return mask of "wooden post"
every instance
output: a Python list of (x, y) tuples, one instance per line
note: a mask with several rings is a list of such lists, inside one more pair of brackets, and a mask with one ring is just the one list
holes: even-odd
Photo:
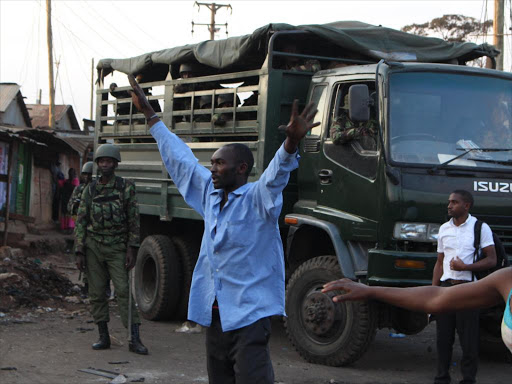
[[(210, 24), (198, 23), (196, 23), (192, 22), (192, 29), (194, 25), (202, 25), (207, 26), (210, 32), (210, 40), (214, 40), (215, 38), (215, 32), (216, 26), (215, 19), (215, 15), (218, 9), (225, 7), (230, 9), (233, 10), (230, 4), (203, 3), (201, 3), (196, 1), (194, 4), (198, 6), (199, 10), (201, 6), (205, 6), (206, 7), (210, 10), (211, 14), (211, 19)], [(227, 22), (225, 25), (227, 29)]]
[(215, 3), (212, 3), (210, 8), (211, 12), (210, 31), (210, 39), (213, 40), (215, 39), (215, 16), (217, 8)]
[(91, 73), (91, 82), (90, 101), (90, 120), (94, 119), (93, 118), (93, 105), (94, 87), (94, 58), (92, 58)]
[(5, 214), (3, 246), (7, 246), (8, 228), (10, 208), (10, 195), (12, 171), (11, 172), (12, 164), (12, 159), (14, 142), (12, 140), (9, 144), (8, 159), (8, 164), (6, 194), (6, 201), (5, 205), (6, 209)]
[(52, 38), (51, 15), (51, 0), (46, 0), (47, 12), (47, 35), (48, 55), (49, 77), (49, 99), (50, 97), (49, 106), (49, 122), (50, 129), (55, 129), (55, 101), (54, 99), (55, 95), (54, 84), (53, 67)]
[(494, 18), (493, 23), (494, 39), (493, 43), (496, 48), (501, 52), (496, 58), (496, 69), (503, 71), (504, 45), (504, 0), (495, 0), (494, 5)]

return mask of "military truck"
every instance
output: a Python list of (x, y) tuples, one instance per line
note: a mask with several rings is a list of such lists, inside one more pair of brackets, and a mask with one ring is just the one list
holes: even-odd
[[(100, 61), (97, 68), (99, 77), (95, 143), (114, 142), (122, 149), (118, 173), (135, 181), (139, 200), (142, 237), (135, 273), (136, 300), (145, 319), (186, 318), (189, 288), (203, 230), (202, 218), (187, 206), (167, 173), (143, 115), (136, 110), (129, 97), (114, 98), (104, 86), (104, 77), (115, 70), (140, 76), (150, 100), (160, 106), (159, 116), (170, 130), (186, 141), (202, 165), (209, 166), (210, 155), (226, 142), (244, 142), (253, 151), (255, 163), (250, 182), (259, 177), (286, 136), (278, 127), (287, 123), (293, 100), (316, 102), (319, 110), (314, 120), (322, 122), (303, 141), (300, 147), (300, 164), (284, 192), (281, 233), (285, 250), (287, 284), (285, 330), (299, 353), (310, 362), (338, 366), (351, 364), (364, 354), (379, 328), (389, 327), (406, 334), (419, 333), (428, 323), (427, 316), (375, 302), (332, 303), (332, 294), (321, 294), (322, 284), (344, 276), (372, 285), (406, 287), (431, 284), (432, 270), (436, 260), (436, 239), (440, 224), (446, 220), (447, 195), (454, 189), (467, 189), (475, 195), (474, 215), (487, 222), (501, 238), (508, 253), (512, 255), (512, 181), (512, 145), (510, 141), (512, 74), (467, 66), (466, 62), (486, 56), (492, 62), (498, 53), (492, 46), (467, 43), (452, 43), (354, 22), (341, 22), (328, 25), (295, 26), (276, 24), (260, 28), (251, 35), (152, 52), (135, 58)], [(363, 125), (372, 123), (376, 132), (338, 145), (332, 141), (330, 127), (344, 114)], [(482, 325), (491, 336), (499, 332), (499, 308), (484, 313)], [(182, 62), (196, 66), (192, 77), (180, 78), (179, 67)], [(217, 102), (228, 95), (233, 102), (228, 105)], [(213, 116), (224, 115), (223, 125)], [(321, 70), (313, 74), (310, 68), (321, 66)]]

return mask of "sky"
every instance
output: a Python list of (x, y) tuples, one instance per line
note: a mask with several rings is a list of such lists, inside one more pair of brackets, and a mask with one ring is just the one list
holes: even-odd
[[(194, 6), (194, 1), (52, 0), (52, 21), (56, 85), (56, 104), (72, 104), (81, 127), (83, 118), (90, 118), (91, 61), (95, 63), (104, 58), (126, 58), (157, 50), (203, 41), (209, 39), (209, 33), (206, 26), (195, 26), (193, 35), (191, 22), (207, 24), (210, 20), (210, 11), (205, 7)], [(481, 20), (494, 18), (494, 0), (429, 1), (415, 0), (389, 1), (382, 0), (336, 1), (217, 1), (221, 4), (231, 4), (232, 9), (222, 8), (217, 12), (216, 23), (228, 23), (228, 36), (236, 36), (251, 33), (258, 28), (269, 23), (310, 24), (320, 24), (343, 20), (355, 20), (397, 29), (413, 23), (423, 23), (446, 14), (460, 14)], [(0, 82), (13, 82), (21, 85), (21, 90), (27, 104), (35, 103), (42, 89), (42, 104), (49, 104), (48, 63), (46, 25), (46, 0), (0, 0)], [(509, 34), (505, 40), (505, 69), (511, 70), (512, 42)], [(506, 30), (510, 26), (509, 9), (510, 0), (506, 0)], [(120, 85), (128, 84), (124, 76), (117, 75), (112, 79)], [(221, 39), (226, 37), (226, 28), (222, 27), (215, 37)], [(113, 80), (105, 79), (107, 86)]]

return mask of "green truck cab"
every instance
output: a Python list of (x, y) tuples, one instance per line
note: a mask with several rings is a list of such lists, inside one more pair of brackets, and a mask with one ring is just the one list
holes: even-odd
[[(301, 142), (299, 170), (293, 173), (283, 194), (284, 202), (280, 223), (287, 270), (286, 312), (285, 325), (288, 336), (299, 353), (310, 362), (339, 366), (353, 363), (365, 353), (378, 329), (388, 327), (407, 334), (419, 333), (428, 323), (428, 316), (373, 302), (332, 303), (332, 295), (319, 292), (326, 282), (346, 276), (369, 284), (404, 287), (430, 284), (436, 257), (437, 230), (446, 219), (447, 197), (453, 189), (466, 189), (474, 194), (476, 203), (472, 213), (488, 223), (502, 240), (508, 253), (512, 255), (512, 208), (508, 202), (512, 193), (512, 143), (510, 138), (512, 101), (512, 74), (458, 65), (487, 54), (492, 60), (496, 52), (485, 46), (448, 44), (439, 40), (414, 36), (380, 27), (349, 24), (332, 26), (266, 26), (251, 35), (214, 42), (154, 52), (135, 58), (120, 60), (104, 59), (98, 64), (99, 86), (97, 92), (96, 145), (112, 141), (120, 147), (122, 160), (117, 173), (136, 182), (140, 210), (142, 238), (135, 273), (136, 300), (145, 319), (186, 318), (189, 288), (203, 230), (202, 218), (187, 206), (167, 173), (143, 115), (137, 112), (126, 92), (130, 87), (103, 88), (104, 76), (113, 71), (143, 75), (142, 84), (163, 122), (189, 145), (201, 164), (207, 166), (214, 151), (228, 142), (244, 142), (253, 152), (256, 163), (248, 181), (256, 181), (286, 137), (278, 127), (287, 123), (294, 98), (304, 105), (311, 100), (318, 105), (316, 120), (322, 122)], [(330, 128), (345, 113), (360, 125), (374, 124), (376, 134), (359, 136), (340, 145), (333, 142)], [(491, 335), (498, 331), (499, 308), (485, 312), (483, 324)], [(192, 78), (181, 79), (178, 73), (179, 64), (193, 60), (199, 70)], [(437, 56), (425, 63), (419, 63), (418, 40), (427, 48), (436, 47)], [(368, 40), (368, 35), (395, 42), (394, 56), (378, 51), (380, 40)], [(415, 51), (416, 62), (405, 62)], [(314, 74), (310, 69), (323, 68)]]

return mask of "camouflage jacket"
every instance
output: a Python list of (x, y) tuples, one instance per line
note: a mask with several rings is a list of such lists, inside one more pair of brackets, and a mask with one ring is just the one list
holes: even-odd
[(106, 245), (122, 243), (135, 247), (139, 246), (139, 235), (140, 231), (139, 212), (137, 202), (135, 184), (131, 181), (117, 177), (113, 177), (106, 185), (94, 182), (90, 183), (88, 187), (84, 189), (78, 211), (75, 232), (76, 241), (75, 252), (85, 254), (85, 242), (88, 237)]
[(69, 214), (73, 215), (77, 215), (77, 213), (81, 198), (83, 190), (89, 184), (83, 183), (79, 185), (74, 189), (70, 199), (69, 199), (67, 207)]
[(377, 129), (375, 120), (371, 119), (367, 122), (363, 122), (355, 123), (350, 120), (346, 114), (339, 116), (336, 122), (331, 125), (331, 138), (334, 144), (344, 144), (350, 141), (355, 139), (359, 139), (364, 136), (369, 136), (376, 137)]

